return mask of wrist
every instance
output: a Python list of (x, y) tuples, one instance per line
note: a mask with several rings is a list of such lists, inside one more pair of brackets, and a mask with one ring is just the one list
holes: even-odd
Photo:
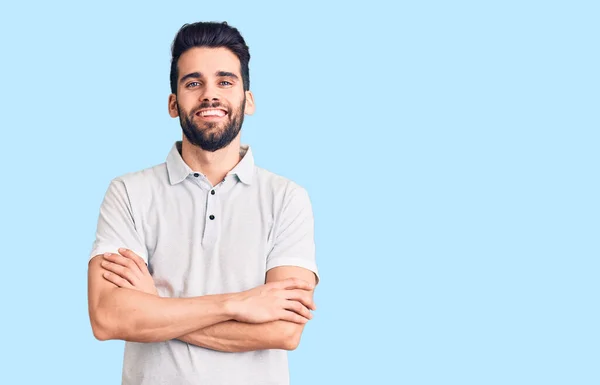
[(230, 319), (236, 319), (239, 314), (239, 310), (238, 302), (236, 294), (226, 294), (222, 302), (223, 306), (223, 311), (226, 316)]

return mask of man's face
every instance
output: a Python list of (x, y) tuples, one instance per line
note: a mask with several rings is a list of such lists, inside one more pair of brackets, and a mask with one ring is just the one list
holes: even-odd
[(229, 145), (239, 134), (245, 113), (252, 114), (254, 110), (253, 96), (250, 91), (244, 92), (239, 59), (231, 51), (225, 48), (192, 48), (180, 56), (178, 63), (178, 74), (177, 97), (172, 94), (169, 98), (169, 112), (172, 117), (179, 116), (180, 122), (184, 135), (190, 143), (207, 151), (213, 152)]

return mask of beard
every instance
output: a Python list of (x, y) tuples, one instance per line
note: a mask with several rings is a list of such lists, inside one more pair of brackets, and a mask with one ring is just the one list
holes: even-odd
[[(197, 146), (206, 151), (214, 152), (227, 146), (237, 137), (241, 129), (244, 117), (246, 97), (244, 95), (244, 99), (238, 108), (234, 111), (218, 102), (211, 103), (207, 102), (202, 103), (188, 114), (182, 113), (178, 103), (177, 106), (181, 126), (184, 134), (187, 139), (192, 145)], [(196, 114), (199, 110), (206, 108), (226, 108), (227, 111), (226, 120), (222, 122), (203, 122), (200, 127), (195, 121)]]

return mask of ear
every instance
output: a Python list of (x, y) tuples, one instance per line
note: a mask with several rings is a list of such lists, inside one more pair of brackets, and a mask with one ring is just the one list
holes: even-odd
[(177, 117), (179, 115), (177, 107), (177, 98), (175, 94), (170, 94), (168, 100), (168, 109), (169, 115), (173, 118)]
[(245, 91), (246, 95), (245, 112), (246, 115), (252, 115), (255, 111), (255, 104), (253, 95), (251, 91)]

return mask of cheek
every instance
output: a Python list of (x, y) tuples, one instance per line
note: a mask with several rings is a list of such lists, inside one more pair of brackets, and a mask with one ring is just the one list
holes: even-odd
[(181, 103), (179, 103), (178, 106), (179, 114), (183, 116), (189, 116), (192, 110), (193, 110), (193, 106), (189, 106), (185, 104)]
[(178, 104), (181, 111), (190, 111), (192, 108), (196, 107), (198, 100), (188, 93), (184, 93), (178, 97)]

